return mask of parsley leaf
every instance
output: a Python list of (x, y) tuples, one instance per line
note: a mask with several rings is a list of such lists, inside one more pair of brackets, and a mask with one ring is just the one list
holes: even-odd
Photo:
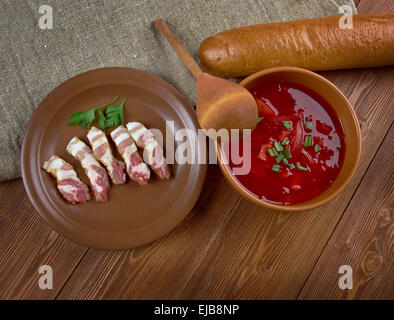
[[(126, 99), (124, 99), (122, 103), (118, 105), (110, 105), (118, 99), (118, 95), (110, 101), (102, 105), (92, 109), (86, 111), (78, 112), (74, 112), (71, 117), (70, 121), (67, 123), (70, 125), (75, 125), (86, 126), (90, 127), (93, 121), (95, 120), (96, 112), (97, 110), (98, 119), (97, 121), (101, 128), (104, 130), (109, 127), (118, 125), (124, 123), (124, 119), (123, 114), (124, 106)], [(106, 107), (105, 116), (102, 108)]]
[(103, 130), (107, 127), (106, 123), (107, 123), (106, 119), (102, 110), (100, 108), (98, 111), (98, 123)]
[(126, 99), (124, 99), (122, 103), (118, 105), (114, 105), (107, 107), (105, 114), (106, 116), (106, 127), (115, 126), (120, 125), (118, 124), (123, 124), (124, 120), (123, 116), (123, 112), (124, 106)]
[(95, 109), (90, 110), (81, 112), (77, 112), (73, 113), (71, 118), (68, 124), (73, 125), (77, 125), (78, 123), (81, 127), (84, 126), (90, 126), (93, 121), (95, 117)]

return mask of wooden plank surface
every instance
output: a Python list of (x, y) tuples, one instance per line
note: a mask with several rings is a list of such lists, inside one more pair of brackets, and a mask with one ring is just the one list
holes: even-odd
[(357, 6), (357, 9), (359, 14), (366, 13), (375, 13), (390, 12), (394, 12), (394, 1), (390, 0), (360, 0)]
[[(71, 242), (60, 236), (45, 223), (34, 209), (26, 195), (21, 178), (0, 184), (0, 299), (52, 299), (56, 297), (87, 249)], [(39, 290), (38, 282), (40, 275), (37, 271), (41, 265), (48, 265), (52, 267), (54, 276), (53, 281), (53, 290)]]
[[(0, 184), (0, 299), (21, 298), (37, 299), (106, 298), (138, 299), (211, 298), (369, 298), (394, 298), (388, 277), (392, 263), (392, 250), (391, 227), (379, 227), (376, 219), (380, 216), (380, 223), (386, 223), (392, 216), (391, 194), (373, 178), (377, 175), (388, 181), (392, 167), (383, 148), (390, 144), (388, 135), (383, 145), (379, 148), (393, 120), (393, 68), (370, 69), (326, 72), (321, 73), (339, 87), (354, 105), (361, 124), (363, 139), (363, 152), (359, 169), (349, 187), (336, 199), (325, 206), (311, 211), (293, 214), (279, 213), (257, 207), (243, 199), (225, 182), (217, 167), (210, 166), (203, 192), (197, 205), (190, 214), (173, 232), (152, 244), (141, 248), (120, 252), (89, 250), (66, 240), (44, 223), (29, 202), (20, 179)], [(352, 294), (337, 293), (336, 286), (338, 275), (334, 272), (342, 258), (355, 265), (356, 289)], [(358, 5), (358, 13), (394, 11), (394, 1), (361, 0)], [(54, 271), (54, 290), (40, 290), (37, 285), (39, 265), (51, 265)], [(351, 238), (351, 247), (342, 252), (341, 247)], [(377, 189), (369, 193), (370, 184), (376, 185)], [(363, 199), (364, 204), (357, 204), (355, 199)], [(364, 219), (357, 219), (361, 209)]]
[(190, 278), (205, 258), (206, 252), (218, 236), (230, 217), (233, 209), (240, 197), (224, 180), (217, 167), (213, 165), (209, 167), (203, 191), (196, 206), (188, 217), (172, 232), (159, 241), (147, 246), (127, 251), (107, 253), (102, 251), (90, 249), (75, 272), (59, 295), (59, 299), (97, 299), (101, 298), (112, 299), (130, 298), (137, 299), (150, 299), (156, 297), (167, 299), (182, 298), (180, 295)]
[[(358, 171), (349, 186), (334, 200), (322, 207), (305, 212), (295, 213), (280, 213), (258, 207), (246, 200), (242, 199), (220, 236), (212, 245), (203, 263), (193, 276), (188, 286), (183, 292), (183, 298), (217, 298), (242, 299), (295, 299), (302, 288), (352, 196), (393, 120), (393, 87), (390, 81), (394, 75), (394, 69), (385, 69), (371, 70), (325, 73), (353, 102), (362, 125), (363, 139), (363, 148), (362, 157)], [(385, 97), (381, 96), (381, 89), (386, 91)], [(391, 170), (391, 162), (384, 165), (389, 166)], [(375, 91), (375, 87), (381, 88)]]
[[(338, 198), (327, 205), (315, 210), (294, 214), (279, 213), (260, 208), (245, 200), (240, 201), (229, 216), (230, 205), (222, 212), (223, 204), (217, 206), (211, 202), (220, 201), (223, 192), (228, 189), (226, 184), (220, 186), (223, 190), (209, 198), (210, 205), (215, 207), (214, 220), (222, 219), (221, 229), (204, 230), (205, 226), (210, 225), (211, 211), (207, 210), (197, 223), (193, 218), (184, 223), (179, 229), (203, 235), (191, 242), (172, 234), (168, 236), (168, 240), (154, 248), (150, 246), (127, 252), (109, 258), (104, 254), (90, 249), (77, 271), (72, 276), (59, 297), (63, 299), (70, 298), (127, 298), (131, 299), (222, 298), (296, 298), (303, 286), (370, 163), (385, 135), (393, 119), (391, 106), (393, 89), (390, 81), (394, 75), (394, 68), (376, 68), (378, 69), (327, 72), (323, 74), (341, 88), (354, 104), (361, 123), (363, 136), (363, 154), (359, 169), (350, 186)], [(94, 274), (104, 268), (109, 275), (105, 283), (99, 282), (97, 277), (83, 271), (92, 266), (98, 266), (92, 269)], [(215, 183), (223, 184), (223, 178), (219, 176), (213, 179), (212, 189), (216, 188)], [(228, 190), (227, 200), (234, 203), (234, 194)], [(185, 252), (185, 240), (189, 248), (192, 252)], [(211, 240), (200, 242), (207, 237)], [(133, 258), (136, 253), (139, 258)]]
[[(394, 285), (393, 281), (394, 269), (393, 265), (394, 247), (394, 178), (392, 165), (394, 156), (394, 126), (392, 126), (390, 132), (381, 146), (361, 184), (346, 210), (344, 215), (314, 268), (299, 297), (301, 299), (392, 299), (394, 295)], [(338, 272), (341, 265), (349, 265), (353, 271), (353, 288), (349, 290), (341, 290), (338, 285), (339, 276)]]

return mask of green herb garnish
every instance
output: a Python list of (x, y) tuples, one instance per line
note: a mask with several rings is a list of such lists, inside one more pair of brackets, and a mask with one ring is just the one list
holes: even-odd
[(273, 165), (272, 170), (272, 171), (279, 172), (280, 172), (281, 167), (279, 166), (281, 165)]
[(297, 165), (297, 169), (301, 171), (307, 171), (307, 168), (304, 167), (300, 165)]
[[(97, 110), (98, 118), (98, 123), (103, 130), (107, 128), (112, 126), (116, 126), (124, 123), (123, 113), (124, 105), (126, 99), (124, 99), (122, 103), (118, 105), (110, 105), (118, 99), (118, 95), (110, 101), (102, 105), (86, 111), (78, 112), (74, 112), (71, 117), (70, 121), (67, 123), (70, 125), (75, 125), (86, 126), (90, 127), (93, 121), (95, 120), (96, 112)], [(102, 108), (107, 108), (104, 115)]]
[(260, 123), (263, 119), (263, 117), (259, 117), (257, 123)]
[(320, 148), (318, 144), (317, 143), (314, 147), (314, 151), (317, 152), (319, 152)]
[(268, 148), (268, 152), (271, 157), (277, 156), (278, 154), (276, 150), (274, 149), (276, 148), (270, 148), (269, 150)]
[(292, 127), (291, 123), (288, 121), (284, 121), (282, 122), (284, 127), (287, 129), (291, 129)]
[(275, 147), (278, 152), (284, 151), (283, 150), (283, 148), (281, 144), (280, 144), (277, 140), (274, 144)]
[(310, 121), (306, 121), (305, 126), (306, 129), (311, 130), (312, 130), (312, 122)]
[(308, 136), (310, 135), (306, 136), (305, 135), (304, 146), (306, 147), (310, 146), (312, 143), (312, 136)]
[(296, 166), (292, 163), (290, 163), (289, 166), (292, 171), (295, 167)]
[(285, 165), (289, 165), (289, 163), (287, 159), (286, 158), (282, 158), (284, 159), (282, 160)]
[(284, 157), (284, 153), (281, 152), (276, 158), (277, 159), (275, 159), (277, 163), (280, 163)]
[(291, 158), (291, 155), (290, 150), (291, 149), (287, 148), (284, 150), (284, 154), (287, 159)]
[(106, 127), (116, 126), (124, 123), (123, 112), (124, 106), (126, 99), (124, 99), (122, 103), (118, 105), (114, 105), (107, 107), (105, 114), (106, 116)]
[(97, 112), (98, 116), (98, 123), (102, 129), (106, 128), (106, 119), (104, 114), (102, 110), (100, 109), (99, 108)]
[(290, 142), (287, 138), (285, 139), (280, 143), (285, 146), (289, 144)]

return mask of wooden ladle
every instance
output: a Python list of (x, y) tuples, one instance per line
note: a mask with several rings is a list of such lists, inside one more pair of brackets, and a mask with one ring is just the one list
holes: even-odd
[[(254, 129), (258, 120), (258, 111), (256, 102), (250, 92), (243, 87), (233, 82), (213, 76), (202, 71), (196, 62), (189, 53), (170, 30), (164, 20), (160, 19), (154, 22), (156, 28), (162, 33), (184, 64), (190, 71), (196, 79), (197, 95), (196, 108), (197, 118), (202, 129), (215, 129), (217, 133), (221, 129)], [(210, 134), (208, 130), (207, 135), (215, 138), (214, 134)]]

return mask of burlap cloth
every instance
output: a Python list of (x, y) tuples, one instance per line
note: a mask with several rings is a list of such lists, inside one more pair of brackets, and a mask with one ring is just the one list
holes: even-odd
[[(196, 59), (200, 42), (207, 37), (229, 28), (274, 21), (281, 21), (329, 15), (338, 15), (338, 5), (349, 4), (357, 12), (351, 0), (258, 0), (104, 0), (0, 0), (0, 181), (20, 177), (20, 150), (25, 129), (34, 110), (49, 92), (72, 76), (91, 69), (109, 66), (128, 66), (151, 72), (167, 80), (177, 88), (193, 103), (195, 98), (194, 80), (161, 36), (152, 28), (152, 22), (159, 17), (164, 18), (175, 33)], [(45, 4), (53, 7), (53, 30), (41, 30), (38, 25), (39, 17), (39, 6)]]

